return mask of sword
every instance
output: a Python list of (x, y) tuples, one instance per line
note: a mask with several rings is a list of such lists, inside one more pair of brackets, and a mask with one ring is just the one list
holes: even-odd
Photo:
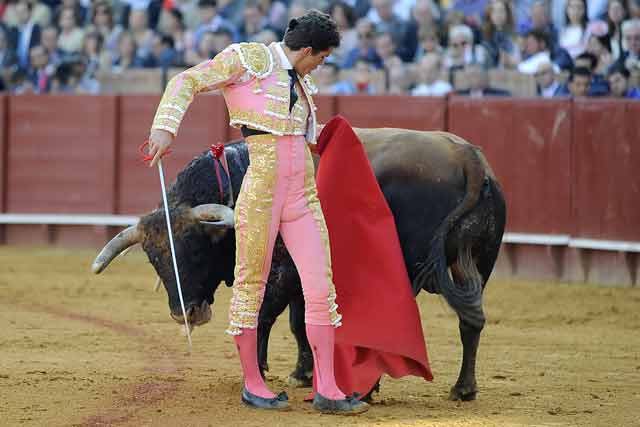
[(164, 175), (161, 160), (158, 160), (158, 168), (162, 192), (163, 202), (167, 226), (169, 240), (177, 286), (181, 307), (185, 324), (185, 330), (188, 341), (188, 347), (189, 353), (191, 353), (192, 347), (192, 342), (189, 324), (187, 319), (185, 307), (182, 293), (177, 260), (175, 253), (174, 242), (170, 220), (169, 208), (167, 199)]

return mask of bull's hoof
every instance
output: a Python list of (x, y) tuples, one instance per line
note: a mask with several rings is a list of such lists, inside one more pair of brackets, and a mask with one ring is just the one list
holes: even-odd
[(297, 388), (306, 388), (312, 386), (312, 372), (300, 373), (295, 371), (290, 374), (288, 379), (288, 383), (293, 386)]
[(455, 386), (451, 388), (449, 396), (449, 400), (456, 401), (472, 401), (476, 399), (477, 391), (477, 387), (474, 383), (473, 385), (461, 386)]

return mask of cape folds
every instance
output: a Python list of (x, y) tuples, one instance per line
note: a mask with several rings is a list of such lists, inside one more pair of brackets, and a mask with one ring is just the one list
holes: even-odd
[(384, 373), (396, 378), (411, 374), (432, 381), (432, 377), (419, 313), (405, 266), (393, 216), (379, 187), (361, 142), (347, 121), (339, 115), (327, 123), (319, 136), (317, 150), (321, 156), (317, 173), (317, 188), (329, 232), (333, 272), (339, 309), (343, 317), (343, 325), (336, 330), (335, 369), (337, 382), (342, 391), (348, 394), (358, 392), (364, 395), (370, 391)]

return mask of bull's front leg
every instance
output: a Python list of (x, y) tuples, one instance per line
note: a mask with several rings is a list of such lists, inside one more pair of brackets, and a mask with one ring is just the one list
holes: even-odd
[(299, 387), (308, 387), (312, 385), (313, 363), (313, 357), (306, 334), (305, 319), (305, 308), (303, 295), (301, 294), (291, 300), (289, 307), (290, 311), (290, 329), (296, 340), (298, 347), (298, 358), (295, 370), (290, 374), (289, 383)]
[(268, 363), (268, 343), (271, 330), (277, 318), (285, 309), (289, 303), (290, 297), (279, 288), (279, 284), (269, 281), (266, 286), (265, 293), (262, 305), (260, 309), (257, 334), (258, 361), (261, 374), (264, 378), (264, 372), (269, 370)]

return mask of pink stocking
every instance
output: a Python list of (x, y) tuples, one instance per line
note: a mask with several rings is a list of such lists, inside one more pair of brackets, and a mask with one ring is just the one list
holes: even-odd
[(247, 390), (251, 393), (258, 396), (266, 398), (272, 398), (277, 396), (269, 390), (264, 381), (260, 373), (258, 365), (257, 348), (257, 329), (250, 329), (246, 328), (242, 330), (242, 334), (234, 336), (234, 338), (238, 351), (244, 375), (244, 383)]
[(338, 387), (335, 380), (334, 363), (335, 328), (330, 325), (317, 325), (307, 324), (306, 327), (307, 336), (312, 350), (314, 359), (314, 378), (318, 393), (329, 399), (336, 400), (340, 400), (346, 397)]

